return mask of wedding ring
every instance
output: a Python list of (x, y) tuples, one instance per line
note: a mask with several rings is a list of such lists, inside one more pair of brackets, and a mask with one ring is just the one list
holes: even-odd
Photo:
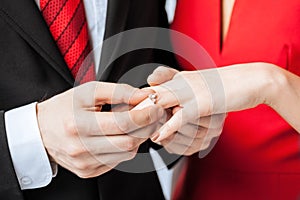
[(155, 104), (156, 104), (158, 95), (155, 93), (153, 94), (151, 94), (147, 97)]

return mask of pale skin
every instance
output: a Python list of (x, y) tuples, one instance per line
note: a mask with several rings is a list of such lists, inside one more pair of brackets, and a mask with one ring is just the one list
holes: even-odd
[(38, 114), (37, 112), (39, 126), (44, 145), (51, 159), (60, 165), (82, 178), (96, 177), (110, 170), (120, 163), (127, 160), (134, 158), (141, 143), (149, 138), (156, 128), (156, 122), (164, 115), (164, 110), (160, 107), (155, 105), (139, 110), (112, 112), (101, 112), (102, 105), (109, 104), (126, 104), (133, 107), (147, 97), (150, 93), (132, 87), (128, 85), (98, 82), (91, 82), (67, 91), (37, 105)]
[(230, 21), (233, 9), (235, 2), (235, 0), (223, 0), (222, 5), (222, 41), (224, 41), (227, 35), (230, 23)]
[[(299, 77), (272, 64), (266, 63), (246, 63), (217, 69), (223, 82), (226, 105), (222, 99), (214, 98), (215, 103), (213, 108), (211, 99), (216, 91), (210, 91), (204, 81), (202, 74), (210, 75), (214, 72), (208, 70), (189, 72), (179, 72), (175, 70), (162, 67), (155, 70), (148, 80), (149, 83), (158, 94), (157, 105), (140, 110), (120, 111), (115, 113), (109, 112), (100, 112), (103, 104), (126, 104), (132, 107), (139, 103), (149, 95), (151, 91), (144, 91), (125, 85), (119, 85), (110, 83), (92, 82), (67, 91), (37, 105), (37, 111), (38, 121), (44, 145), (51, 159), (80, 177), (85, 178), (98, 176), (108, 171), (121, 162), (132, 159), (135, 155), (140, 144), (150, 137), (156, 142), (161, 143), (169, 152), (184, 155), (190, 155), (197, 152), (207, 150), (213, 138), (217, 138), (221, 133), (225, 115), (223, 113), (255, 107), (260, 104), (267, 104), (276, 111), (299, 132), (300, 128), (300, 108), (299, 104), (300, 96), (300, 82)], [(160, 105), (166, 109), (172, 108), (171, 119), (152, 135), (164, 113)], [(223, 40), (228, 30), (230, 20), (224, 20), (223, 34)], [(184, 85), (189, 87), (182, 87), (178, 89), (177, 85)], [(225, 17), (232, 11), (223, 13)], [(226, 3), (223, 9), (230, 8)], [(219, 106), (219, 109), (212, 109)]]
[[(157, 103), (165, 108), (174, 108), (172, 118), (163, 125), (152, 137), (153, 141), (163, 144), (170, 153), (178, 153), (173, 146), (186, 145), (184, 155), (207, 150), (211, 140), (218, 137), (221, 132), (224, 120), (225, 114), (221, 115), (219, 114), (235, 111), (243, 110), (255, 107), (261, 104), (265, 104), (271, 107), (280, 115), (296, 130), (300, 133), (300, 78), (297, 76), (271, 63), (255, 62), (257, 63), (243, 63), (215, 69), (204, 70), (188, 72), (179, 72), (173, 69), (161, 67), (154, 71), (148, 78), (148, 82), (158, 94), (158, 98)], [(223, 1), (223, 20), (222, 37), (224, 41), (228, 32), (232, 11), (235, 1), (233, 0)], [(191, 123), (197, 124), (203, 128), (199, 128), (197, 133), (193, 132), (180, 132), (181, 128)], [(206, 121), (217, 115), (221, 116), (219, 120), (215, 120), (216, 124), (207, 126), (201, 124), (201, 121)], [(208, 84), (216, 81), (222, 79), (222, 88), (212, 91), (213, 86)], [(187, 145), (186, 140), (180, 139), (179, 135), (183, 135), (190, 138)], [(202, 140), (197, 139), (197, 144), (192, 142), (193, 138), (202, 138)], [(209, 80), (207, 84), (206, 80)]]
[[(148, 96), (151, 91), (144, 91), (133, 88), (127, 85), (119, 85), (110, 83), (92, 82), (67, 91), (37, 105), (37, 117), (40, 130), (44, 145), (49, 155), (50, 159), (79, 176), (79, 177), (86, 178), (98, 176), (110, 170), (121, 162), (132, 159), (136, 154), (139, 145), (151, 136), (164, 113), (160, 106), (153, 106), (140, 110), (136, 110), (128, 111), (128, 107), (132, 107), (139, 103)], [(191, 155), (198, 150), (198, 146), (202, 144), (205, 149), (209, 145), (210, 138), (203, 142), (204, 134), (210, 136), (204, 138), (209, 138), (218, 136), (221, 130), (218, 124), (213, 128), (209, 127), (211, 118), (207, 117), (199, 122), (195, 121), (180, 127), (174, 143), (165, 146), (169, 151), (179, 154)], [(128, 104), (127, 109), (118, 111), (114, 108), (114, 112), (101, 112), (103, 104)], [(156, 84), (160, 84), (168, 80), (157, 80)], [(173, 108), (174, 113), (178, 110)], [(184, 133), (194, 133), (193, 135)]]
[[(149, 77), (148, 82), (153, 85), (157, 82), (161, 82), (162, 84), (152, 87), (158, 94), (157, 104), (165, 108), (177, 107), (172, 118), (161, 127), (152, 138), (153, 141), (171, 145), (170, 141), (177, 143), (184, 143), (184, 140), (172, 140), (175, 133), (188, 123), (194, 122), (204, 117), (204, 119), (211, 115), (242, 110), (255, 107), (261, 104), (265, 104), (271, 107), (278, 113), (293, 127), (300, 133), (300, 108), (299, 104), (300, 98), (300, 78), (297, 76), (275, 65), (267, 63), (245, 63), (215, 69), (187, 72), (178, 72), (172, 69), (163, 67), (159, 68)], [(215, 95), (216, 91), (210, 91), (206, 84), (203, 74), (207, 78), (207, 74), (211, 74), (214, 70), (218, 70), (219, 76), (211, 76), (212, 79), (222, 78), (225, 100), (224, 102), (223, 98), (218, 99), (218, 95)], [(197, 147), (188, 147), (194, 149), (194, 153), (204, 150), (208, 147), (200, 143)], [(200, 137), (205, 138), (207, 130), (198, 133)], [(195, 137), (193, 133), (186, 132), (187, 137)], [(194, 93), (186, 92), (189, 86)], [(220, 128), (224, 121), (219, 120)], [(214, 100), (214, 105), (212, 105), (212, 97)], [(215, 137), (219, 136), (216, 133)], [(203, 139), (202, 143), (206, 142)], [(178, 85), (182, 86), (180, 89)]]

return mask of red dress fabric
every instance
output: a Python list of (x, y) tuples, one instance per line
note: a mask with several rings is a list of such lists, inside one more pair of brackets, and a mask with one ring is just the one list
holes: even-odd
[[(176, 199), (199, 200), (232, 200), (239, 199), (246, 200), (261, 199), (266, 200), (270, 199), (274, 200), (281, 199), (289, 200), (300, 199), (300, 135), (273, 110), (269, 106), (262, 105), (255, 108), (239, 112), (230, 113), (226, 119), (223, 132), (214, 149), (204, 159), (199, 159), (197, 154), (192, 156), (189, 160), (187, 173), (183, 182), (178, 188)], [(172, 28), (189, 36), (195, 40), (205, 48), (215, 62), (218, 67), (237, 63), (258, 62), (266, 62), (275, 64), (296, 74), (300, 75), (300, 0), (236, 0), (232, 15), (228, 33), (224, 41), (221, 41), (221, 0), (182, 0), (178, 2), (176, 13)], [(186, 45), (173, 39), (174, 48), (181, 48)], [(184, 69), (192, 69), (198, 66), (190, 66), (187, 62), (182, 62)], [(197, 52), (188, 52), (197, 56)]]

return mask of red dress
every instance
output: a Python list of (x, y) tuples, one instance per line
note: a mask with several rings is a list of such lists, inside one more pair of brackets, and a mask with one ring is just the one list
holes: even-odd
[[(178, 199), (195, 200), (233, 200), (237, 199), (246, 200), (275, 200), (279, 199), (290, 200), (300, 199), (300, 135), (290, 126), (273, 110), (269, 106), (261, 105), (256, 108), (229, 114), (226, 120), (223, 132), (214, 149), (205, 158), (199, 159), (197, 154), (189, 159), (188, 170), (183, 183), (179, 188), (180, 192)], [(221, 0), (179, 0), (175, 17), (172, 28), (190, 36), (204, 47), (219, 67), (237, 63), (242, 63), (262, 61), (275, 64), (300, 76), (300, 0), (237, 0), (234, 6), (228, 33), (224, 41), (221, 41)], [(173, 40), (174, 48), (180, 48), (185, 45)], [(192, 69), (190, 65), (183, 62), (183, 68)], [(198, 52), (188, 52), (194, 54)]]

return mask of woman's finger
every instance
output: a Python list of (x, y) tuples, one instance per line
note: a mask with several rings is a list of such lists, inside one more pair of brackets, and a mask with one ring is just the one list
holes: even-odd
[[(158, 104), (165, 108), (169, 108), (186, 104), (190, 102), (193, 102), (193, 104), (197, 104), (197, 97), (194, 91), (194, 86), (191, 86), (187, 79), (186, 80), (184, 76), (177, 76), (177, 78), (167, 82), (160, 85), (154, 86), (150, 88), (155, 91), (157, 95), (156, 102)], [(195, 109), (195, 105), (193, 106)], [(196, 94), (199, 95), (201, 94)]]
[(173, 79), (173, 78), (178, 72), (177, 70), (170, 68), (161, 66), (154, 70), (152, 74), (148, 77), (147, 81), (150, 86), (153, 86), (161, 84)]
[(155, 142), (160, 142), (165, 139), (169, 137), (173, 134), (177, 132), (186, 122), (187, 118), (185, 116), (184, 118), (184, 113), (183, 109), (175, 113), (157, 132), (151, 139)]
[(198, 125), (194, 125), (194, 124), (189, 123), (180, 128), (179, 133), (184, 136), (190, 138), (199, 138), (202, 134), (207, 132), (207, 128), (206, 127), (202, 127)]
[(181, 155), (184, 155), (189, 156), (199, 151), (199, 148), (197, 147), (201, 146), (201, 141), (199, 140), (194, 140), (189, 146), (184, 144), (176, 143), (168, 143), (164, 141), (163, 140), (162, 144), (166, 150), (170, 153)]
[(183, 100), (181, 100), (179, 95), (177, 94), (182, 91), (178, 91), (178, 88), (176, 88), (176, 81), (170, 81), (170, 82), (167, 87), (165, 84), (157, 86), (151, 87), (152, 90), (155, 91), (157, 97), (156, 98), (156, 103), (166, 109), (169, 108), (180, 105), (182, 102), (183, 104)]

